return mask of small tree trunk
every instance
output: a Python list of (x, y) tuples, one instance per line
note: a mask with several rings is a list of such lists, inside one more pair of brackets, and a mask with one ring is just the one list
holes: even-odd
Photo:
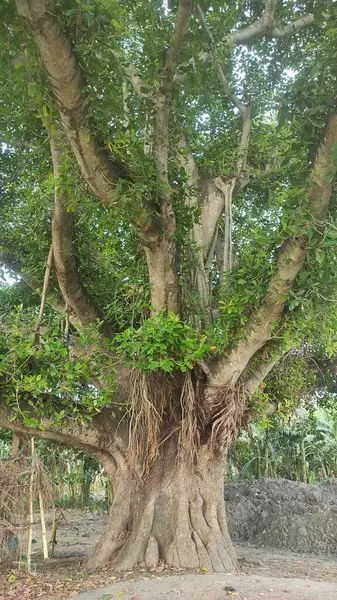
[(14, 433), (12, 441), (12, 447), (11, 454), (12, 458), (17, 458), (18, 456), (20, 441), (20, 436), (16, 433)]
[(264, 475), (267, 479), (269, 476), (269, 444), (268, 446), (269, 438), (269, 432), (268, 427), (265, 432), (265, 466)]
[(91, 484), (84, 480), (82, 480), (81, 485), (81, 501), (84, 506), (86, 506), (88, 503), (90, 498), (90, 494)]
[(306, 459), (305, 444), (303, 438), (301, 441), (301, 452), (302, 472), (302, 479), (303, 483), (307, 483), (308, 478), (307, 477), (307, 470)]
[(137, 564), (144, 564), (148, 567), (156, 566), (160, 560), (174, 567), (195, 568), (203, 568), (217, 572), (232, 571), (236, 566), (236, 558), (227, 529), (224, 500), (224, 457), (211, 458), (204, 456), (200, 452), (198, 468), (194, 471), (185, 464), (177, 465), (174, 455), (160, 457), (152, 467), (146, 482), (136, 478), (126, 464), (115, 473), (113, 482), (114, 498), (105, 533), (88, 562), (89, 568), (97, 568), (109, 560), (115, 568), (122, 570), (132, 569)]

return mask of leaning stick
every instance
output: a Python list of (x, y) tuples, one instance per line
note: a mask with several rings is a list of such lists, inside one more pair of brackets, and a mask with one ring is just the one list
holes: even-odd
[(31, 465), (29, 485), (29, 527), (28, 534), (27, 557), (27, 567), (28, 573), (31, 573), (31, 562), (32, 546), (33, 526), (34, 522), (33, 515), (33, 486), (34, 482), (35, 454), (34, 438), (32, 436), (31, 443)]
[(40, 327), (45, 307), (49, 285), (51, 271), (53, 259), (53, 246), (51, 245), (49, 250), (46, 268), (44, 278), (43, 287), (39, 312), (35, 328), (35, 335), (36, 343), (39, 344), (40, 342)]
[(48, 546), (47, 537), (46, 526), (44, 509), (43, 500), (43, 496), (41, 490), (39, 490), (39, 504), (40, 510), (41, 524), (42, 536), (43, 548), (43, 552), (44, 560), (48, 559), (49, 558), (48, 551)]

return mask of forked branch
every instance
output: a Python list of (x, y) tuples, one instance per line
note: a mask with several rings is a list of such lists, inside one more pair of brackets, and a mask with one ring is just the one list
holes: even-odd
[[(307, 257), (307, 235), (303, 233), (296, 236), (287, 238), (280, 248), (275, 263), (275, 271), (269, 283), (268, 290), (258, 310), (250, 317), (245, 328), (246, 336), (234, 348), (227, 359), (220, 359), (213, 372), (213, 379), (216, 383), (226, 385), (235, 383), (256, 352), (263, 347), (270, 337), (276, 322), (280, 321), (290, 291)], [(333, 148), (337, 141), (337, 116), (335, 112), (329, 119), (325, 130), (324, 137), (317, 149), (314, 165), (307, 187), (308, 206), (313, 219), (313, 228), (321, 224), (326, 215), (332, 193), (332, 184), (328, 178), (332, 168), (330, 159)]]
[(259, 38), (266, 37), (271, 39), (274, 38), (280, 39), (291, 35), (304, 28), (308, 27), (314, 23), (314, 15), (312, 14), (305, 15), (284, 26), (277, 26), (275, 20), (276, 0), (266, 0), (264, 9), (262, 13), (261, 17), (248, 26), (238, 30), (225, 36), (225, 41), (232, 46), (243, 45), (251, 42)]

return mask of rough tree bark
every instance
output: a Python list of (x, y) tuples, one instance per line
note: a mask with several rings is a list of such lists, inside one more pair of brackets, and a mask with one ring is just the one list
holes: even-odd
[(124, 458), (120, 461), (117, 470), (113, 469), (111, 476), (113, 482), (114, 498), (105, 533), (89, 560), (89, 567), (96, 568), (104, 561), (111, 560), (115, 567), (121, 569), (131, 569), (137, 564), (145, 564), (148, 568), (158, 565), (159, 560), (176, 567), (197, 568), (206, 568), (212, 571), (221, 571), (232, 570), (236, 565), (236, 559), (227, 529), (224, 501), (224, 460), (222, 454), (212, 458), (205, 456), (200, 458), (198, 467), (194, 475), (188, 465), (181, 464), (177, 466), (175, 452), (166, 452), (155, 461), (145, 481), (135, 475)]

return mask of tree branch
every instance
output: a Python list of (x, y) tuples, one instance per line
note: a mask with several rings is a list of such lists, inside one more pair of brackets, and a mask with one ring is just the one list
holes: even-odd
[[(244, 45), (257, 39), (263, 37), (280, 39), (291, 35), (302, 29), (311, 25), (314, 23), (314, 15), (306, 15), (282, 27), (277, 27), (275, 23), (275, 18), (276, 0), (266, 0), (263, 12), (260, 18), (247, 27), (229, 34), (225, 37), (225, 41), (231, 46)], [(328, 14), (323, 16), (327, 18)]]
[(48, 255), (47, 263), (44, 277), (40, 308), (37, 319), (35, 333), (35, 338), (36, 344), (40, 344), (40, 331), (41, 323), (43, 316), (47, 299), (47, 295), (49, 287), (50, 280), (50, 276), (53, 262), (53, 246), (51, 245)]
[(49, 287), (51, 270), (53, 261), (53, 246), (51, 245), (48, 256), (42, 291), (40, 308), (37, 320), (37, 326), (39, 326), (43, 316)]
[(163, 234), (158, 240), (156, 245), (151, 247), (145, 247), (146, 256), (152, 290), (151, 298), (154, 314), (161, 310), (169, 310), (173, 312), (179, 312), (179, 290), (176, 273), (176, 249), (174, 237), (176, 229), (176, 222), (172, 204), (172, 190), (169, 182), (168, 169), (169, 147), (169, 125), (171, 113), (171, 104), (174, 76), (179, 57), (188, 28), (192, 9), (192, 0), (179, 0), (177, 18), (172, 40), (164, 56), (164, 64), (161, 72), (158, 92), (156, 98), (156, 128), (153, 154), (159, 188), (159, 195), (161, 207), (161, 227)]
[(123, 171), (121, 166), (100, 149), (95, 139), (88, 120), (85, 104), (84, 86), (80, 70), (69, 40), (66, 35), (61, 29), (56, 17), (50, 12), (46, 10), (45, 0), (16, 0), (17, 11), (29, 24), (40, 52), (43, 63), (50, 81), (55, 99), (57, 103), (62, 124), (78, 163), (84, 178), (94, 193), (107, 205), (111, 203), (114, 193), (116, 184)]
[[(267, 293), (257, 312), (251, 316), (246, 325), (246, 335), (231, 352), (227, 359), (220, 359), (215, 365), (212, 379), (218, 385), (234, 384), (238, 379), (250, 360), (259, 349), (263, 347), (271, 335), (275, 323), (281, 318), (288, 294), (294, 283), (307, 257), (307, 235), (303, 234), (296, 237), (290, 237), (282, 244), (277, 257), (275, 267), (275, 273), (270, 281)], [(332, 192), (332, 184), (328, 183), (331, 170), (331, 156), (333, 147), (337, 140), (337, 113), (330, 117), (321, 142), (317, 150), (312, 173), (307, 187), (308, 204), (315, 226), (321, 223), (327, 212)]]
[(154, 92), (150, 90), (150, 86), (146, 83), (138, 73), (135, 65), (128, 61), (125, 65), (123, 62), (123, 57), (121, 52), (117, 51), (113, 51), (113, 55), (114, 55), (117, 61), (119, 66), (123, 71), (126, 77), (126, 78), (140, 97), (149, 99), (153, 102), (155, 101), (155, 97)]
[(226, 96), (229, 98), (238, 109), (243, 116), (245, 113), (246, 107), (240, 100), (232, 91), (224, 72), (220, 62), (217, 58), (216, 51), (216, 46), (214, 38), (208, 26), (203, 12), (199, 4), (197, 4), (196, 7), (204, 32), (210, 43), (211, 47), (211, 54), (216, 67), (218, 77)]
[[(41, 438), (50, 440), (62, 445), (66, 445), (84, 450), (90, 453), (103, 464), (107, 461), (110, 468), (112, 459), (117, 462), (120, 449), (127, 450), (127, 424), (113, 417), (109, 409), (105, 409), (96, 415), (92, 420), (80, 425), (75, 420), (61, 425), (56, 425), (51, 418), (43, 418), (41, 422), (42, 428), (24, 425), (21, 417), (11, 421), (13, 414), (11, 408), (6, 403), (3, 398), (0, 398), (0, 427), (20, 433)], [(29, 416), (36, 418), (36, 414), (33, 408), (27, 404), (20, 403), (20, 407), (23, 413)]]
[[(204, 263), (204, 236), (201, 221), (193, 220), (192, 237), (196, 247), (196, 253), (195, 260), (196, 266), (193, 275), (193, 282), (199, 294), (201, 307), (205, 309), (209, 304), (210, 295), (208, 281)], [(199, 171), (185, 137), (182, 137), (179, 142), (177, 157), (178, 164), (182, 167), (185, 172), (190, 190), (185, 203), (191, 208), (198, 208), (198, 203)]]
[(244, 383), (245, 392), (250, 396), (256, 392), (267, 376), (272, 370), (278, 362), (279, 358), (275, 358), (268, 360), (262, 360), (259, 364), (254, 372)]
[[(314, 20), (314, 15), (306, 15), (288, 24), (283, 27), (275, 27), (271, 33), (271, 37), (280, 39), (291, 35), (295, 33), (301, 29), (309, 26), (313, 24), (315, 19)], [(328, 15), (324, 15), (323, 14), (324, 18), (328, 18)]]
[[(109, 207), (114, 197), (117, 181), (125, 175), (125, 168), (100, 148), (95, 138), (87, 115), (85, 94), (83, 92), (84, 84), (78, 63), (69, 40), (60, 27), (56, 16), (46, 9), (46, 0), (16, 0), (18, 12), (29, 24), (40, 52), (43, 64), (46, 70), (58, 108), (62, 125), (81, 171), (83, 177), (91, 189), (105, 206)], [(139, 210), (135, 210), (136, 218), (130, 219), (136, 230), (138, 235), (145, 246), (150, 246), (156, 243), (160, 231), (160, 227), (155, 212), (156, 207), (140, 202)], [(133, 73), (132, 77), (135, 84), (135, 77)]]
[(179, 0), (178, 13), (173, 38), (168, 49), (166, 50), (158, 94), (156, 100), (156, 136), (154, 150), (154, 160), (157, 171), (158, 180), (162, 185), (162, 195), (163, 201), (171, 204), (171, 194), (168, 188), (168, 164), (169, 142), (169, 131), (170, 109), (174, 75), (177, 65), (180, 52), (188, 29), (192, 6), (192, 0)]
[(246, 393), (250, 396), (255, 393), (264, 380), (272, 370), (277, 363), (281, 360), (281, 358), (290, 353), (292, 349), (290, 345), (285, 343), (283, 339), (276, 341), (272, 340), (265, 345), (255, 357), (252, 365), (249, 364), (242, 374), (240, 378), (244, 385)]
[[(62, 154), (64, 150), (60, 136), (52, 135), (50, 139), (50, 143), (55, 181), (55, 190), (54, 205), (52, 221), (52, 243), (53, 247), (55, 271), (60, 289), (66, 304), (77, 316), (83, 327), (102, 318), (95, 306), (87, 291), (82, 284), (79, 278), (75, 255), (73, 247), (73, 229), (74, 225), (72, 213), (68, 211), (68, 200), (65, 192), (57, 183), (60, 176), (60, 168), (62, 160)], [(112, 334), (109, 332), (105, 326), (105, 334)]]
[(235, 192), (242, 190), (249, 181), (249, 176), (247, 176), (247, 159), (252, 125), (251, 110), (251, 106), (242, 102), (233, 92), (220, 62), (217, 57), (217, 53), (215, 41), (211, 31), (208, 26), (203, 12), (199, 4), (196, 7), (202, 26), (204, 32), (211, 46), (211, 57), (216, 69), (217, 75), (225, 95), (234, 105), (239, 111), (243, 119), (241, 136), (238, 151), (238, 156), (232, 177), (225, 182), (221, 177), (214, 179), (214, 183), (223, 196), (223, 205), (220, 213), (217, 219), (213, 224), (214, 228), (212, 235), (213, 242), (209, 249), (209, 253), (207, 259), (207, 265), (211, 264), (217, 242), (219, 221), (222, 212), (225, 211), (225, 235), (223, 247), (224, 254), (222, 259), (217, 262), (221, 267), (220, 276), (220, 280), (225, 272), (232, 270), (232, 200)]
[[(23, 263), (16, 258), (15, 254), (9, 248), (2, 245), (0, 248), (0, 264), (2, 263), (6, 268), (17, 275), (25, 282), (27, 286), (35, 292), (41, 294), (42, 290), (42, 284), (33, 274), (26, 270)], [(59, 313), (64, 314), (66, 310), (66, 306), (58, 291), (50, 287), (46, 296), (46, 301)], [(80, 323), (75, 314), (70, 314), (70, 320), (75, 327), (79, 327)]]
[(6, 139), (5, 137), (1, 136), (0, 137), (0, 144), (6, 145), (15, 148), (22, 148), (27, 149), (32, 151), (41, 150), (42, 148), (41, 146), (37, 146), (23, 140)]

